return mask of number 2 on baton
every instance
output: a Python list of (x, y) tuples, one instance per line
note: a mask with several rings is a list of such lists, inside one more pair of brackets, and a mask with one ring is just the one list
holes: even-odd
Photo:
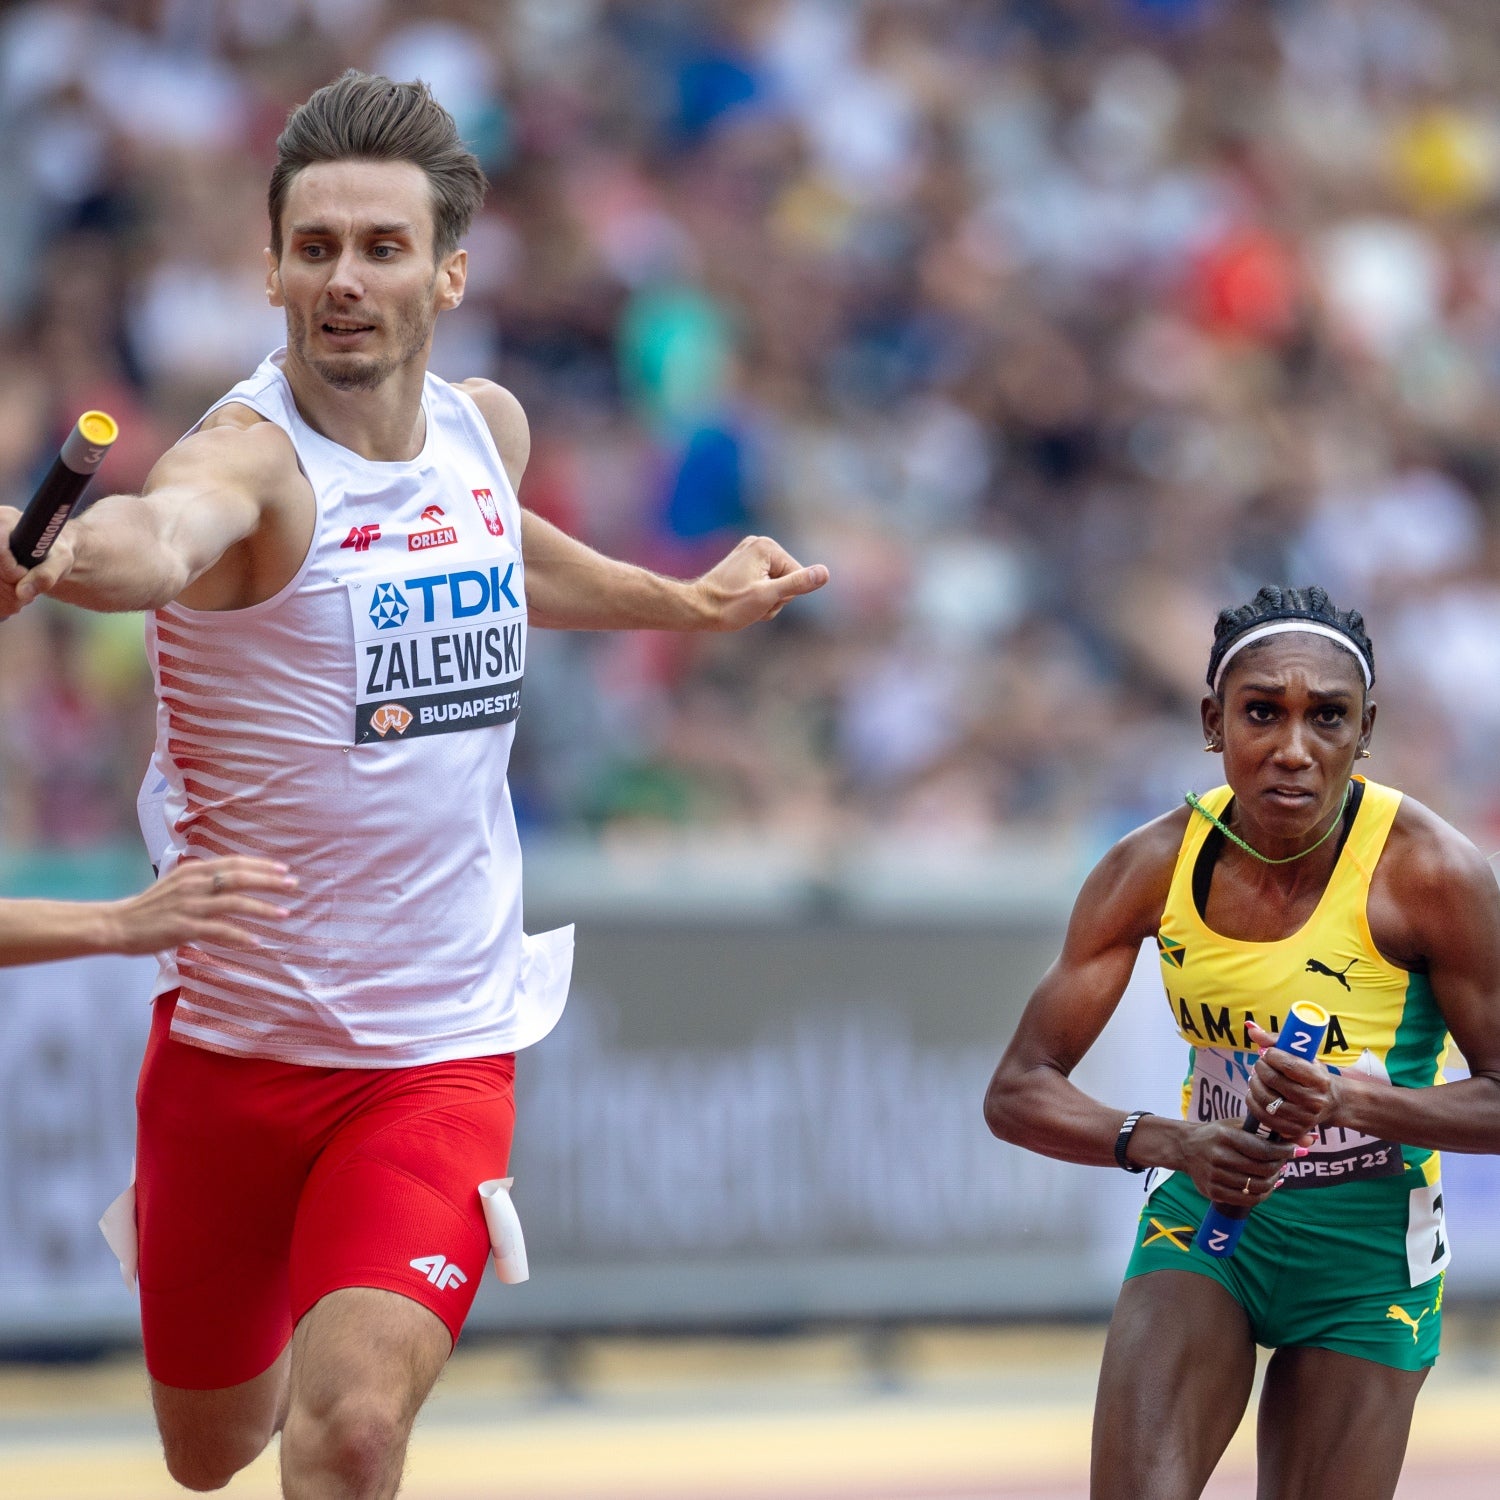
[(25, 567), (35, 567), (47, 554), (119, 434), (118, 424), (103, 411), (84, 412), (27, 504), (11, 536), (9, 545), (15, 559)]

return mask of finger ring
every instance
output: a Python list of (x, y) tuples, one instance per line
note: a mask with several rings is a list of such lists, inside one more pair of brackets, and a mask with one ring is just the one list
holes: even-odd
[(1274, 1115), (1280, 1107), (1284, 1104), (1285, 1100), (1283, 1096), (1276, 1096), (1267, 1107), (1265, 1113), (1269, 1116)]
[(224, 877), (221, 871), (215, 871), (212, 877), (211, 884), (211, 889), (212, 893), (217, 894), (222, 892), (225, 885)]
[(1242, 1190), (1242, 1194), (1246, 1195), (1250, 1195), (1253, 1178), (1247, 1176), (1246, 1181)]

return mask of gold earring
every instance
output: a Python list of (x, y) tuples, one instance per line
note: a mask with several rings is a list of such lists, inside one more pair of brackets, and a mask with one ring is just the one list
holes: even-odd
[(1367, 748), (1362, 748), (1360, 751), (1359, 758), (1371, 758), (1371, 751)]
[(1206, 743), (1203, 748), (1205, 753), (1219, 753), (1221, 747), (1211, 741)]

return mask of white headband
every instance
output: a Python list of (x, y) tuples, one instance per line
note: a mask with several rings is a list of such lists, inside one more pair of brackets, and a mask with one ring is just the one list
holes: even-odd
[(1286, 619), (1266, 624), (1251, 630), (1233, 643), (1221, 658), (1212, 685), (1213, 692), (1218, 695), (1228, 665), (1235, 655), (1248, 646), (1272, 636), (1292, 632), (1312, 633), (1334, 641), (1355, 656), (1360, 666), (1366, 691), (1372, 686), (1373, 678), (1370, 667), (1364, 656), (1344, 633), (1321, 623), (1299, 619)]

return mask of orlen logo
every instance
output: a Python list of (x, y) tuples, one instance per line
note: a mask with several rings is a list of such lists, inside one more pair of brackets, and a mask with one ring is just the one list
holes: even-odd
[(400, 703), (387, 703), (378, 708), (371, 717), (371, 727), (383, 738), (389, 733), (403, 734), (413, 721), (413, 714)]
[(488, 488), (472, 490), (472, 494), (479, 508), (488, 531), (495, 537), (504, 535), (504, 529), (492, 491)]
[(352, 526), (344, 541), (340, 544), (340, 548), (351, 548), (357, 552), (368, 552), (373, 542), (381, 539), (381, 526), (377, 523)]
[(422, 513), (422, 519), (432, 524), (434, 529), (408, 533), (408, 550), (413, 552), (457, 543), (456, 529), (450, 525), (441, 525), (445, 513), (440, 506), (435, 504), (425, 507)]

